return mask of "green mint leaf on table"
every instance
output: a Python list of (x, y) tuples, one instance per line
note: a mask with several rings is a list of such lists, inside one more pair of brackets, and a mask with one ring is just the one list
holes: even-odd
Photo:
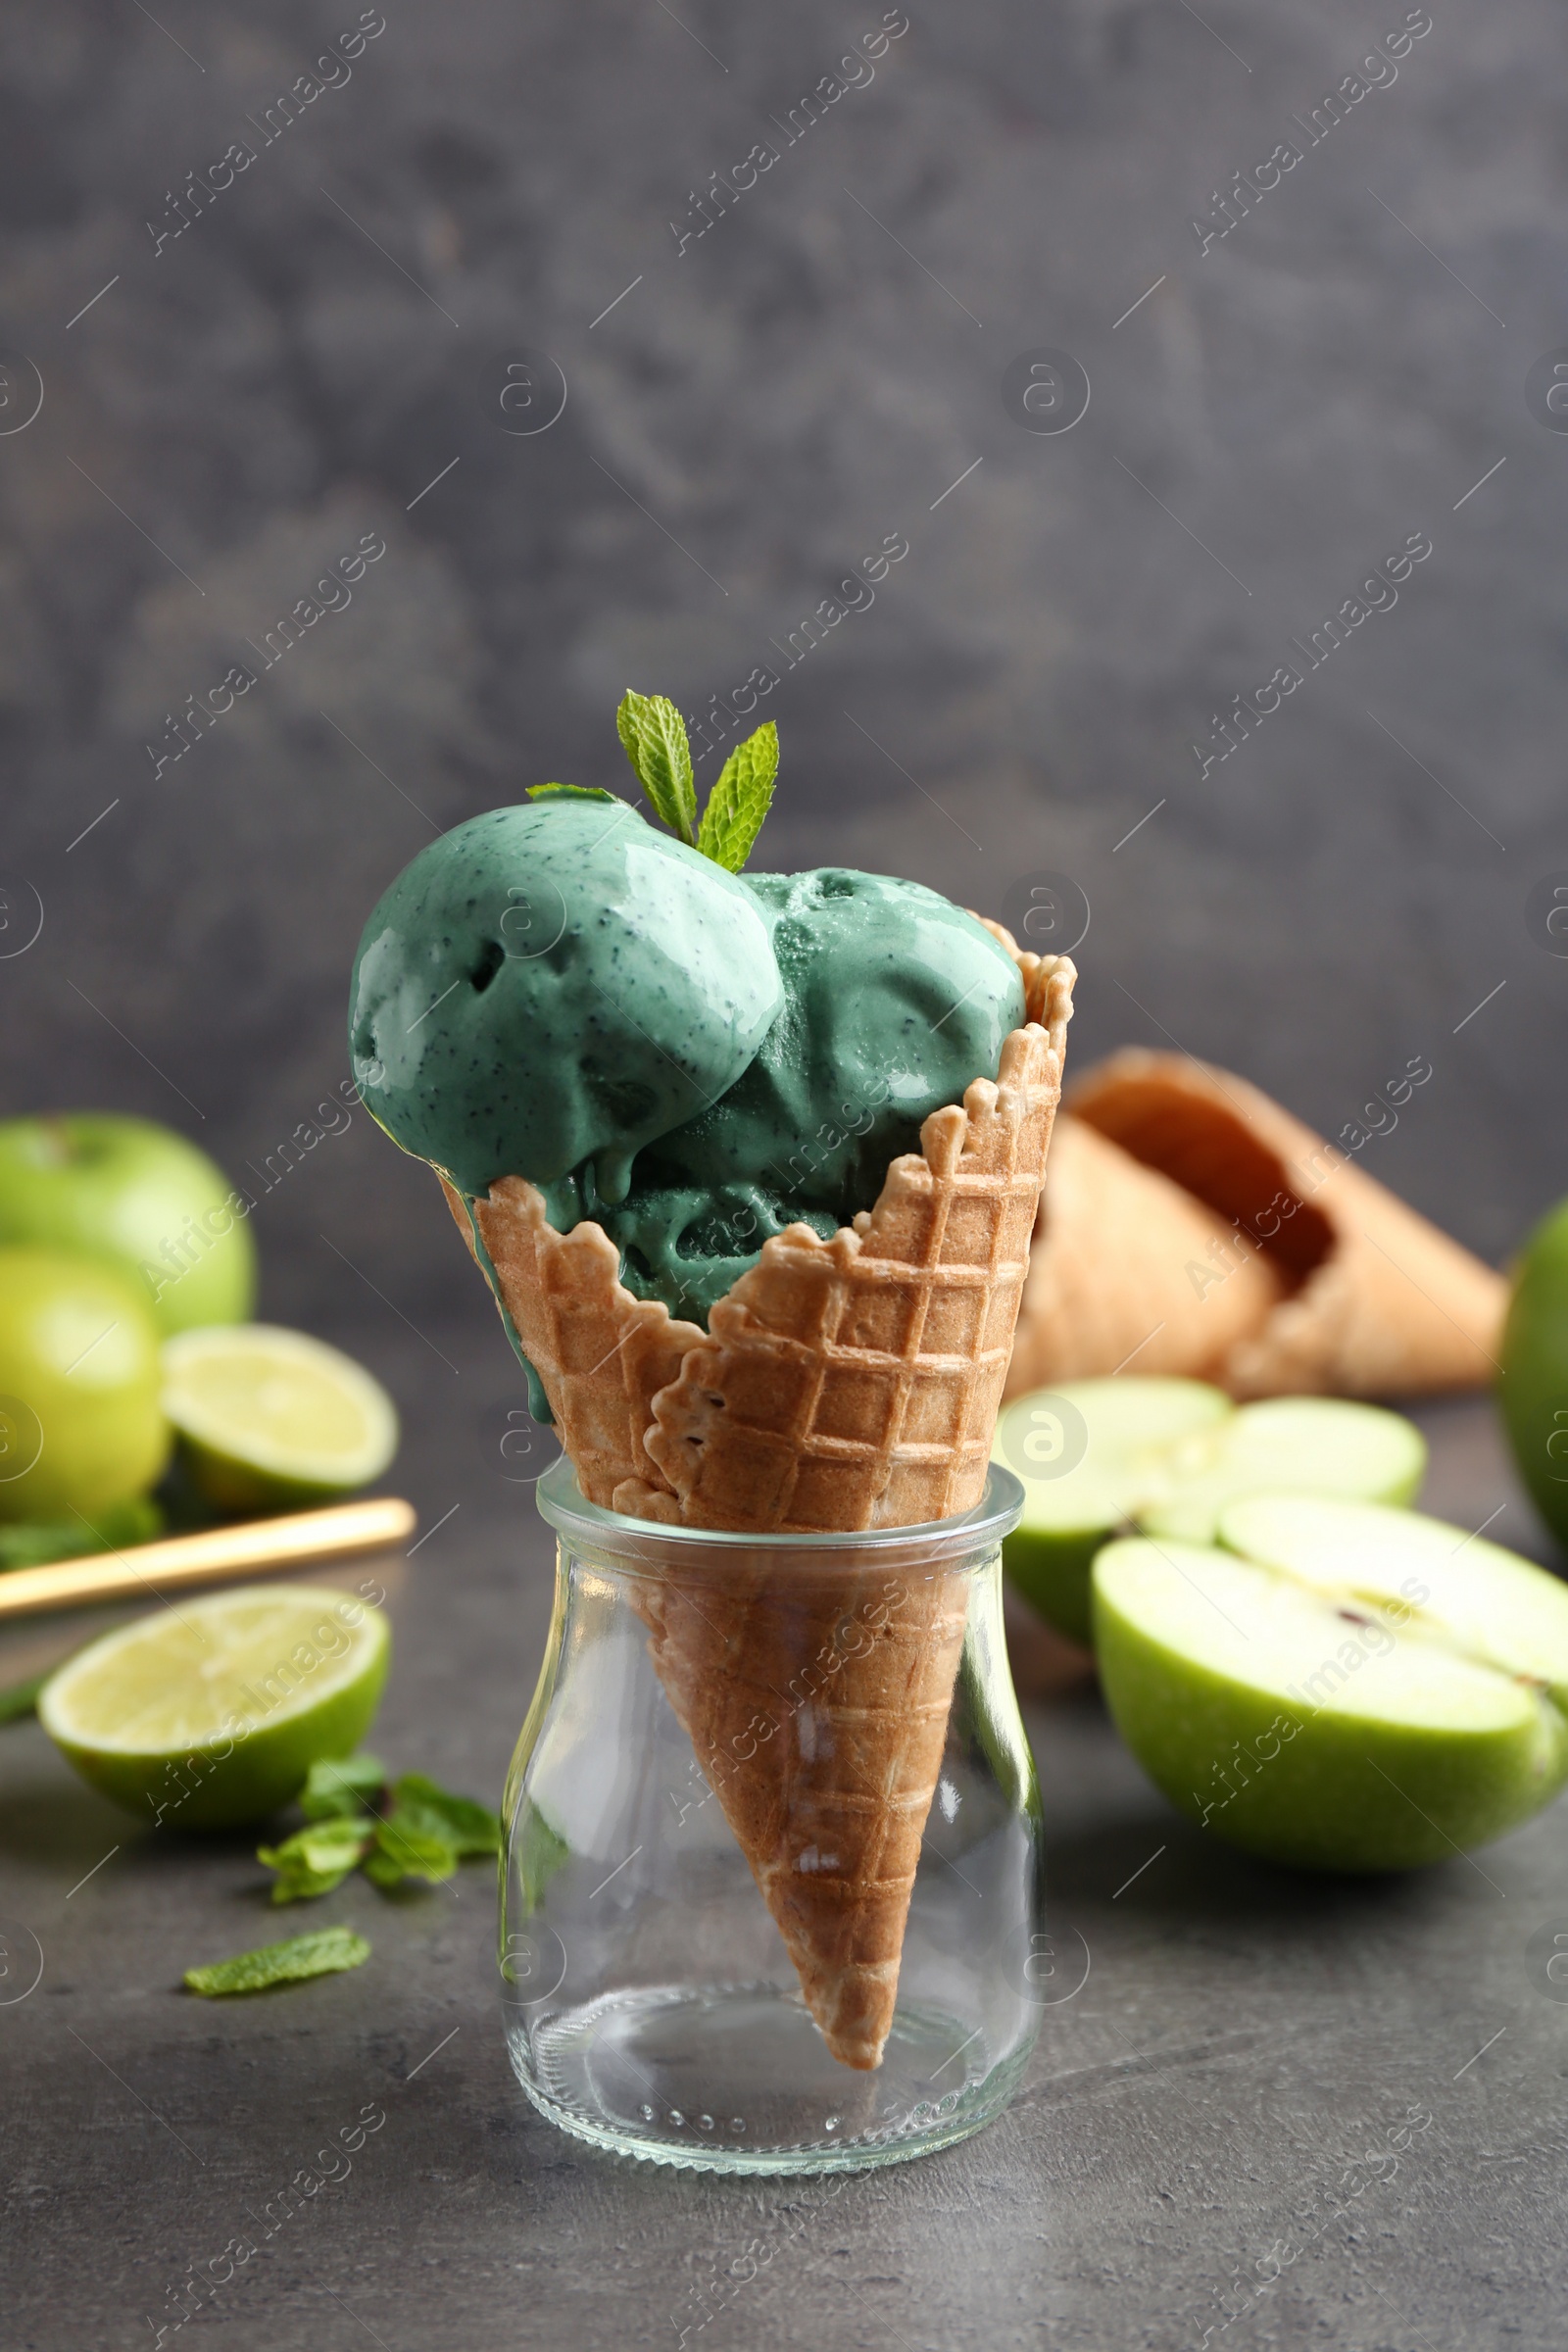
[(698, 850), (729, 872), (739, 873), (743, 868), (771, 805), (779, 760), (776, 724), (768, 720), (734, 749), (726, 760), (710, 794), (695, 844)]
[(347, 1759), (326, 1760), (314, 1763), (298, 1800), (309, 1821), (319, 1821), (341, 1816), (350, 1817), (370, 1812), (386, 1782), (386, 1771), (379, 1759), (366, 1752)]
[(371, 1955), (368, 1940), (344, 1927), (333, 1927), (298, 1936), (185, 1972), (183, 1982), (189, 1989), (205, 1996), (250, 1993), (286, 1982), (303, 1980), (359, 1967)]
[(433, 1885), (443, 1884), (456, 1875), (460, 1855), (449, 1840), (430, 1832), (424, 1817), (398, 1806), (391, 1815), (375, 1824), (374, 1846), (363, 1865), (367, 1876), (378, 1886), (387, 1891), (405, 1878), (415, 1878)]
[(619, 796), (599, 788), (590, 788), (557, 782), (548, 782), (537, 786), (526, 788), (526, 796), (531, 800), (556, 798), (607, 803), (613, 806)]
[(384, 1893), (395, 1892), (402, 1885), (405, 1874), (400, 1863), (392, 1860), (378, 1849), (373, 1849), (362, 1866), (364, 1875)]
[(373, 1819), (362, 1813), (354, 1818), (336, 1817), (318, 1821), (274, 1847), (259, 1847), (258, 1860), (279, 1874), (270, 1895), (274, 1904), (315, 1897), (331, 1890), (359, 1865), (373, 1843), (376, 1826)]
[(287, 1872), (275, 1881), (270, 1899), (274, 1906), (305, 1900), (314, 1900), (334, 1891), (349, 1874), (347, 1869), (319, 1873), (300, 1869)]
[(395, 1819), (448, 1845), (461, 1857), (486, 1855), (501, 1851), (501, 1824), (497, 1815), (478, 1801), (449, 1792), (425, 1775), (413, 1773), (402, 1776), (394, 1785)]
[(51, 1668), (0, 1690), (0, 1725), (28, 1719), (35, 1714), (38, 1695), (55, 1669)]
[(282, 1867), (271, 1890), (271, 1902), (276, 1905), (318, 1898), (335, 1890), (356, 1865), (352, 1863), (326, 1871), (315, 1871), (292, 1859)]
[(445, 1789), (425, 1774), (405, 1774), (390, 1788), (391, 1810), (384, 1818), (377, 1809), (387, 1790), (386, 1768), (376, 1756), (362, 1754), (348, 1759), (320, 1761), (314, 1765), (299, 1797), (308, 1825), (276, 1845), (258, 1848), (258, 1860), (277, 1874), (271, 1896), (274, 1904), (311, 1899), (332, 1890), (358, 1866), (384, 1892), (412, 1878), (439, 1886), (454, 1877), (460, 1859), (501, 1851), (501, 1821), (486, 1805)]
[(64, 1521), (24, 1522), (0, 1527), (0, 1573), (132, 1546), (151, 1540), (163, 1531), (164, 1512), (153, 1498), (142, 1496), (106, 1506), (90, 1517), (81, 1513)]
[(617, 733), (632, 769), (657, 813), (687, 846), (696, 846), (696, 794), (689, 745), (684, 722), (676, 707), (664, 696), (645, 697), (628, 689), (617, 710)]
[(101, 1551), (105, 1547), (94, 1533), (74, 1524), (41, 1522), (17, 1524), (0, 1529), (0, 1573), (29, 1568)]

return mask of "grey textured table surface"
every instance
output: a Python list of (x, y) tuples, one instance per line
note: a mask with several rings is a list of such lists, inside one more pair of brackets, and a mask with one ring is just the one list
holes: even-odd
[[(177, 2314), (180, 2282), (249, 2232), (261, 2251), (187, 2323), (190, 2335), (262, 2352), (570, 2347), (790, 2346), (1171, 2348), (1221, 2343), (1424, 2352), (1560, 2346), (1568, 2016), (1525, 1947), (1568, 1903), (1563, 1804), (1483, 1854), (1404, 1880), (1364, 1884), (1289, 1876), (1248, 1862), (1177, 1820), (1121, 1748), (1092, 1694), (1025, 1706), (1045, 1791), (1054, 1913), (1080, 1990), (1051, 2008), (1022, 2094), (1002, 2122), (956, 2151), (849, 2180), (743, 2183), (609, 2159), (554, 2132), (522, 2100), (503, 2050), (493, 1969), (493, 1881), (470, 1865), (456, 1889), (390, 1905), (358, 1882), (320, 1908), (367, 1931), (374, 1957), (358, 1973), (214, 2009), (177, 1988), (183, 1967), (265, 1938), (275, 1923), (247, 1841), (148, 1835), (77, 1785), (34, 1726), (0, 1734), (0, 1858), (5, 1913), (42, 1945), (43, 1982), (0, 2014), (8, 2285), (0, 2332), (9, 2352), (130, 2351)], [(456, 1373), (386, 1318), (353, 1336), (392, 1376), (411, 1426), (403, 1481), (434, 1532), (390, 1592), (397, 1659), (375, 1744), (466, 1789), (496, 1792), (537, 1671), (551, 1593), (550, 1549), (527, 1490), (507, 1486), (494, 1440), (516, 1391), (483, 1299), (468, 1318), (429, 1331)], [(1439, 1408), (1429, 1501), (1469, 1527), (1507, 1502), (1494, 1533), (1530, 1531), (1483, 1403)], [(369, 2104), (386, 2114), (344, 2179), (284, 2223), (274, 2200), (326, 2137)]]

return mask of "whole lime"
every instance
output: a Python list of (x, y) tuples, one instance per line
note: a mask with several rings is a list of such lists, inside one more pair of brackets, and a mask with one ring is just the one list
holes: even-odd
[(249, 1203), (206, 1154), (180, 1135), (149, 1120), (108, 1113), (47, 1114), (0, 1122), (0, 1245), (37, 1246), (86, 1255), (116, 1265), (143, 1292), (164, 1336), (195, 1326), (243, 1321), (253, 1309), (256, 1286), (255, 1248), (247, 1218)]
[(1562, 1202), (1535, 1229), (1519, 1262), (1501, 1343), (1502, 1376), (1496, 1389), (1499, 1408), (1522, 1479), (1547, 1527), (1568, 1546), (1568, 1201)]
[(162, 1407), (158, 1334), (149, 1305), (127, 1277), (103, 1263), (51, 1250), (0, 1248), (0, 1521), (51, 1520), (91, 1513), (151, 1487), (164, 1467), (172, 1439)]

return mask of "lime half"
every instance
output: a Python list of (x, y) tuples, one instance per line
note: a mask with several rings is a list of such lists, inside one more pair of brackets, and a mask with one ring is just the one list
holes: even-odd
[(168, 1609), (105, 1635), (63, 1665), (40, 1693), (36, 1712), (46, 1732), (85, 1780), (116, 1802), (175, 1830), (223, 1828), (260, 1819), (294, 1795), (317, 1761), (347, 1756), (359, 1745), (373, 1719), (390, 1659), (390, 1635), (381, 1611), (342, 1592), (297, 1586), (250, 1587)]
[(305, 1334), (263, 1324), (200, 1328), (177, 1335), (163, 1346), (164, 1410), (180, 1438), (192, 1483), (207, 1499), (227, 1511), (270, 1511), (333, 1499), (378, 1479), (393, 1459), (399, 1437), (396, 1409), (383, 1388), (352, 1358)]

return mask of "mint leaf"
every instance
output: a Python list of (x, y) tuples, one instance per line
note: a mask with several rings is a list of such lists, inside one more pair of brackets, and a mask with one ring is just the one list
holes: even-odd
[(730, 873), (741, 872), (771, 805), (779, 760), (776, 724), (768, 720), (732, 751), (710, 793), (695, 847)]
[(384, 1892), (393, 1892), (401, 1886), (405, 1874), (400, 1864), (376, 1848), (368, 1855), (362, 1867), (364, 1876)]
[(361, 1861), (373, 1842), (375, 1823), (363, 1814), (355, 1818), (329, 1818), (311, 1825), (274, 1847), (259, 1847), (257, 1859), (279, 1874), (270, 1893), (274, 1904), (314, 1898), (332, 1890)]
[(446, 1789), (424, 1774), (404, 1774), (391, 1788), (391, 1811), (383, 1818), (375, 1811), (386, 1788), (386, 1769), (377, 1757), (363, 1754), (344, 1760), (321, 1761), (313, 1766), (299, 1799), (308, 1825), (275, 1846), (259, 1848), (258, 1859), (278, 1874), (271, 1894), (275, 1904), (310, 1899), (331, 1890), (358, 1865), (377, 1887), (390, 1891), (410, 1878), (440, 1885), (454, 1876), (461, 1858), (501, 1851), (501, 1823), (489, 1807)]
[(0, 1572), (48, 1564), (55, 1561), (130, 1547), (151, 1540), (162, 1532), (165, 1513), (152, 1497), (135, 1497), (103, 1507), (90, 1517), (79, 1513), (67, 1521), (22, 1522), (0, 1528)]
[(632, 769), (658, 815), (689, 846), (694, 846), (697, 808), (691, 758), (684, 721), (672, 702), (662, 696), (644, 697), (628, 689), (617, 710), (617, 731)]
[(386, 1771), (380, 1760), (366, 1752), (348, 1759), (326, 1760), (313, 1764), (298, 1800), (309, 1821), (318, 1821), (363, 1814), (371, 1809), (386, 1781)]
[(502, 1842), (501, 1822), (491, 1810), (475, 1800), (451, 1793), (425, 1775), (414, 1773), (401, 1776), (393, 1789), (396, 1808), (393, 1819), (450, 1846), (459, 1857), (498, 1853)]
[(531, 801), (547, 798), (581, 800), (614, 805), (618, 796), (606, 790), (554, 782), (550, 782), (527, 789), (527, 796)]
[(0, 1690), (0, 1724), (27, 1719), (35, 1714), (37, 1697), (55, 1670), (51, 1668)]
[(448, 1839), (431, 1832), (420, 1815), (399, 1806), (388, 1818), (375, 1823), (374, 1847), (365, 1861), (366, 1874), (382, 1889), (393, 1887), (404, 1877), (417, 1878), (428, 1884), (443, 1884), (456, 1875), (459, 1853)]
[(291, 1865), (282, 1872), (272, 1885), (270, 1899), (274, 1906), (318, 1898), (331, 1892), (342, 1884), (354, 1866), (350, 1864), (331, 1871), (316, 1872), (301, 1866)]
[(206, 1997), (254, 1992), (283, 1982), (303, 1980), (359, 1967), (371, 1955), (368, 1940), (344, 1927), (333, 1927), (259, 1948), (220, 1962), (187, 1970), (182, 1980), (189, 1989)]

